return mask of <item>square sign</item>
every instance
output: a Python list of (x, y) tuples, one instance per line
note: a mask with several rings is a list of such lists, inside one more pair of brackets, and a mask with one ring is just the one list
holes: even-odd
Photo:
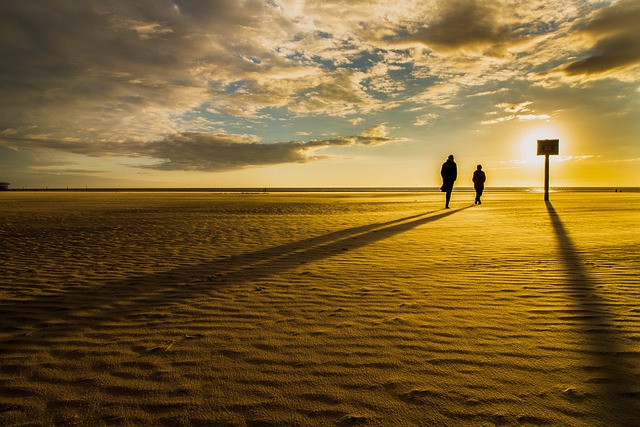
[(544, 140), (537, 140), (537, 155), (559, 155), (559, 139), (546, 139)]

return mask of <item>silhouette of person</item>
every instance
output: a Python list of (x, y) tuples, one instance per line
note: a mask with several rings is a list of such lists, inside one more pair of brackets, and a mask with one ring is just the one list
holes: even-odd
[(443, 184), (441, 188), (441, 191), (446, 193), (446, 201), (445, 208), (448, 209), (452, 191), (455, 182), (457, 178), (457, 166), (454, 160), (454, 156), (449, 154), (447, 161), (442, 165), (441, 172), (441, 176), (443, 180)]
[(477, 169), (474, 171), (472, 180), (474, 184), (475, 194), (476, 192), (475, 200), (474, 204), (481, 204), (481, 197), (483, 193), (484, 187), (486, 180), (486, 175), (484, 171), (482, 171), (482, 165), (477, 165)]

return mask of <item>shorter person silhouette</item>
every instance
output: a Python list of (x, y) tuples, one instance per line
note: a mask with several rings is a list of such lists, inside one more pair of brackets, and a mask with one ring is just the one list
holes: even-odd
[(481, 197), (483, 193), (484, 187), (486, 180), (486, 175), (484, 171), (482, 171), (482, 165), (477, 165), (477, 169), (474, 171), (472, 180), (474, 184), (475, 194), (476, 192), (475, 200), (474, 204), (481, 204)]

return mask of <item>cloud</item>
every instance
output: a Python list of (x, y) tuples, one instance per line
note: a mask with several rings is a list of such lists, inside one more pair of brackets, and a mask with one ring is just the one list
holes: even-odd
[(544, 114), (537, 115), (533, 114), (527, 114), (525, 115), (517, 115), (517, 119), (521, 121), (543, 120), (547, 120), (551, 118), (551, 116)]
[[(440, 1), (428, 9), (430, 13), (408, 32), (404, 31), (397, 33), (394, 38), (395, 43), (416, 43), (424, 46), (440, 54), (464, 54), (479, 55), (483, 54), (495, 57), (500, 57), (506, 54), (508, 48), (530, 41), (530, 35), (520, 16), (516, 14), (512, 3), (497, 1), (469, 0), (452, 0), (448, 1)], [(521, 12), (527, 9), (519, 4)]]
[(287, 141), (272, 143), (262, 143), (257, 137), (249, 135), (215, 134), (188, 132), (168, 135), (155, 141), (127, 141), (123, 143), (103, 142), (90, 145), (76, 141), (51, 139), (39, 134), (19, 139), (8, 135), (0, 139), (0, 147), (11, 149), (13, 144), (17, 144), (23, 148), (53, 150), (96, 157), (142, 157), (153, 160), (152, 164), (138, 165), (142, 168), (162, 170), (201, 171), (224, 171), (244, 168), (289, 163), (304, 163), (321, 159), (325, 156), (316, 155), (317, 150), (333, 147), (364, 146), (374, 146), (403, 141), (407, 139), (390, 137), (386, 124), (379, 124), (365, 130), (358, 135), (339, 137), (328, 139), (316, 139), (305, 142)]
[[(551, 118), (551, 116), (544, 114), (533, 114), (533, 110), (528, 107), (532, 104), (531, 100), (519, 103), (500, 103), (496, 105), (502, 112), (507, 114), (494, 119), (481, 121), (481, 124), (486, 125), (491, 125), (514, 120), (524, 121), (541, 120), (547, 120)], [(487, 115), (497, 115), (501, 113), (496, 111), (487, 112)]]
[(447, 109), (455, 107), (455, 106), (452, 102), (460, 90), (460, 86), (450, 82), (442, 82), (428, 88), (421, 93), (411, 98), (411, 102), (422, 103), (429, 103)]
[[(577, 35), (585, 38), (592, 43), (591, 47), (584, 53), (584, 57), (567, 65), (562, 68), (565, 74), (571, 76), (596, 76), (616, 72), (620, 72), (627, 68), (640, 65), (640, 32), (637, 27), (640, 20), (640, 3), (635, 0), (622, 0), (594, 14), (583, 29), (578, 31)], [(635, 76), (639, 76), (636, 71)]]
[(503, 92), (507, 92), (509, 89), (505, 87), (495, 90), (481, 92), (469, 95), (471, 97), (477, 97), (493, 95)]
[[(415, 96), (416, 85), (410, 79), (430, 79), (439, 85), (415, 102), (432, 102), (451, 109), (461, 87), (479, 86), (492, 79), (501, 80), (514, 69), (507, 66), (507, 51), (535, 39), (547, 23), (569, 21), (576, 7), (531, 5), (527, 2), (511, 2), (476, 0), (412, 0), (399, 4), (378, 0), (303, 2), (296, 0), (248, 1), (220, 0), (213, 2), (179, 0), (163, 2), (141, 0), (134, 3), (118, 0), (107, 2), (3, 2), (0, 9), (1, 98), (13, 100), (0, 106), (0, 114), (13, 129), (38, 124), (43, 132), (61, 137), (72, 131), (77, 138), (113, 140), (138, 139), (154, 140), (163, 135), (185, 131), (182, 116), (203, 110), (240, 117), (265, 118), (267, 109), (279, 109), (293, 116), (310, 115), (346, 116), (390, 109)], [(526, 65), (528, 58), (524, 54), (519, 62)]]
[(257, 116), (262, 108), (287, 107), (311, 88), (322, 84), (320, 68), (282, 54), (277, 49), (292, 37), (294, 24), (283, 19), (278, 9), (263, 1), (251, 0), (240, 2), (234, 0), (158, 2), (154, 0), (140, 0), (134, 4), (128, 1), (62, 2), (13, 2), (0, 4), (0, 50), (3, 60), (0, 64), (0, 75), (3, 79), (0, 96), (13, 102), (0, 104), (0, 115), (13, 123), (11, 127), (21, 127), (37, 121), (42, 127), (61, 134), (73, 129), (91, 138), (98, 134), (107, 139), (144, 138), (151, 139), (176, 130), (174, 124), (175, 118), (203, 106), (239, 116)]
[(526, 101), (528, 102), (516, 103), (518, 104), (501, 103), (496, 106), (504, 110), (505, 112), (510, 113), (517, 113), (522, 112), (531, 111), (528, 107), (532, 102), (530, 101)]
[(324, 158), (315, 154), (318, 149), (349, 146), (373, 146), (402, 141), (405, 139), (388, 137), (387, 125), (379, 124), (364, 131), (359, 135), (301, 142), (288, 141), (266, 144), (250, 139), (228, 135), (214, 135), (194, 133), (171, 135), (161, 140), (141, 145), (139, 151), (144, 154), (162, 160), (159, 164), (147, 166), (149, 168), (164, 170), (220, 171), (287, 163), (304, 163)]
[(428, 114), (424, 114), (417, 117), (414, 123), (415, 126), (424, 126), (432, 123), (437, 119), (438, 119), (439, 115), (434, 113), (426, 113)]
[(584, 155), (580, 156), (558, 156), (555, 161), (562, 162), (577, 162), (585, 160), (587, 160), (595, 158), (599, 158), (602, 156), (592, 155)]
[[(521, 99), (524, 92), (538, 105), (543, 93), (582, 79), (603, 76), (637, 76), (639, 7), (636, 0), (563, 2), (559, 0), (405, 0), (397, 3), (384, 0), (243, 0), (138, 0), (52, 1), (0, 1), (0, 118), (0, 146), (43, 153), (47, 149), (89, 157), (131, 158), (153, 168), (168, 170), (225, 170), (272, 164), (314, 161), (334, 147), (368, 147), (401, 140), (390, 136), (386, 125), (377, 125), (359, 134), (330, 139), (268, 143), (285, 130), (294, 135), (299, 124), (310, 135), (331, 135), (330, 123), (359, 125), (387, 121), (426, 126), (438, 119), (442, 123), (477, 123), (482, 112), (502, 99)], [(550, 116), (534, 111), (528, 103), (499, 105), (486, 124), (520, 120), (546, 120)], [(620, 87), (611, 85), (603, 97), (608, 97)], [(416, 132), (409, 126), (396, 132)], [(596, 87), (588, 95), (598, 95)]]
[(285, 163), (298, 163), (307, 161), (303, 144), (295, 142), (284, 142), (272, 144), (263, 144), (259, 142), (243, 140), (231, 135), (214, 135), (194, 133), (182, 133), (168, 136), (161, 140), (151, 142), (138, 145), (139, 154), (158, 159), (158, 163), (145, 167), (159, 170), (218, 171), (238, 169), (247, 167)]

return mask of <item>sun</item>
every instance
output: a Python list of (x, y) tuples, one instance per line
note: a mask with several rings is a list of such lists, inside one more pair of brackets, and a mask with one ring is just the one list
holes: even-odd
[(535, 164), (543, 162), (543, 156), (537, 156), (537, 140), (546, 139), (560, 139), (560, 148), (562, 145), (563, 133), (561, 127), (550, 123), (545, 123), (543, 124), (538, 124), (528, 127), (522, 131), (521, 135), (518, 139), (519, 154), (519, 161), (526, 164)]

